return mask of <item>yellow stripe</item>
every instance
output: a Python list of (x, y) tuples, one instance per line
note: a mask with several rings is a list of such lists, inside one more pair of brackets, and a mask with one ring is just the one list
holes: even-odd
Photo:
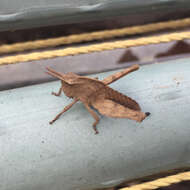
[(189, 26), (190, 24), (190, 18), (184, 18), (186, 19), (182, 19), (173, 21), (162, 22), (150, 24), (142, 25), (131, 27), (126, 27), (121, 29), (107, 30), (96, 32), (87, 33), (75, 35), (65, 36), (67, 37), (52, 38), (44, 40), (31, 41), (22, 43), (17, 43), (10, 45), (1, 45), (0, 48), (0, 54), (6, 53), (17, 52), (21, 52), (21, 51), (37, 49), (41, 48), (54, 47), (59, 45), (77, 43), (82, 42), (86, 42), (96, 40), (108, 39), (116, 37), (122, 37), (120, 36), (139, 34), (167, 29), (174, 29)]
[(22, 62), (33, 61), (43, 59), (47, 59), (72, 55), (84, 54), (87, 53), (98, 52), (106, 50), (112, 50), (120, 48), (126, 48), (136, 46), (152, 44), (164, 43), (176, 40), (180, 40), (189, 39), (190, 37), (190, 33), (189, 31), (187, 32), (180, 32), (167, 34), (156, 36), (149, 37), (145, 37), (129, 40), (118, 41), (102, 43), (94, 45), (85, 46), (79, 47), (74, 47), (57, 50), (38, 52), (13, 56), (2, 57), (0, 60), (0, 65), (18, 63), (18, 62)]
[(151, 190), (159, 188), (168, 186), (172, 184), (178, 183), (182, 181), (185, 181), (190, 180), (190, 172), (182, 172), (184, 173), (180, 173), (175, 175), (169, 176), (162, 178), (149, 182), (147, 182), (140, 184), (129, 187), (123, 188), (119, 190)]

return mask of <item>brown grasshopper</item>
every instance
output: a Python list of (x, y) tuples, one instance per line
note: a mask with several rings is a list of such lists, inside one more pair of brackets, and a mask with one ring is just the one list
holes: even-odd
[(58, 93), (52, 92), (52, 94), (56, 96), (60, 96), (63, 90), (64, 94), (70, 98), (73, 98), (73, 102), (66, 106), (53, 120), (49, 122), (51, 124), (57, 120), (61, 115), (72, 107), (77, 101), (81, 101), (92, 116), (96, 121), (92, 124), (96, 135), (98, 131), (96, 127), (100, 119), (96, 113), (91, 107), (93, 107), (99, 111), (102, 114), (106, 116), (118, 118), (126, 118), (134, 120), (140, 122), (144, 120), (150, 113), (148, 112), (141, 112), (141, 109), (138, 103), (129, 97), (120, 93), (120, 92), (114, 90), (107, 85), (117, 80), (127, 74), (140, 68), (138, 65), (134, 65), (124, 70), (110, 76), (101, 81), (96, 78), (91, 78), (79, 75), (72, 73), (63, 74), (55, 71), (47, 67), (47, 73), (54, 77), (61, 79), (61, 87)]

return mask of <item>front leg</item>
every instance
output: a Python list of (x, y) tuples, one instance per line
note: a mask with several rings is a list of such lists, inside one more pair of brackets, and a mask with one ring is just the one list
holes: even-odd
[(62, 91), (63, 91), (63, 86), (62, 83), (58, 93), (52, 92), (52, 95), (59, 96), (60, 96)]
[(78, 100), (79, 99), (74, 99), (74, 101), (72, 102), (63, 109), (63, 111), (58, 114), (53, 120), (49, 122), (49, 124), (53, 124), (61, 115), (72, 107)]
[(97, 123), (98, 125), (99, 120), (100, 120), (98, 116), (95, 112), (95, 111), (92, 110), (88, 104), (84, 103), (85, 106), (89, 112), (95, 120), (95, 122), (93, 124), (93, 128), (95, 132), (95, 134), (98, 134), (99, 133), (96, 127)]

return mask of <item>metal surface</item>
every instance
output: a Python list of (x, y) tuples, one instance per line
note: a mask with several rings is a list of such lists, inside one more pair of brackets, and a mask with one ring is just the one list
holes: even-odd
[[(100, 20), (113, 17), (120, 16), (127, 16), (126, 19), (130, 21), (133, 20), (134, 24), (138, 24), (144, 22), (150, 22), (162, 20), (170, 18), (170, 19), (181, 18), (189, 15), (190, 9), (190, 4), (189, 0), (155, 0), (144, 0), (142, 1), (136, 0), (81, 0), (76, 1), (76, 0), (69, 1), (67, 0), (56, 0), (52, 1), (48, 0), (41, 0), (37, 1), (31, 0), (13, 0), (15, 1), (7, 0), (2, 0), (0, 3), (0, 30), (12, 30), (24, 28), (28, 28), (46, 26), (61, 24), (75, 23), (85, 21), (89, 21)], [(178, 14), (175, 14), (177, 10)]]
[[(151, 112), (151, 116), (146, 119), (140, 124), (130, 120), (124, 119), (117, 119), (102, 117), (98, 127), (100, 134), (95, 136), (92, 127), (93, 119), (80, 102), (74, 106), (52, 126), (47, 123), (66, 105), (71, 101), (63, 95), (62, 97), (56, 97), (51, 95), (52, 90), (57, 91), (60, 85), (60, 82), (54, 82), (22, 88), (0, 92), (0, 105), (1, 109), (0, 116), (0, 190), (45, 190), (49, 189), (54, 190), (74, 190), (79, 189), (83, 190), (116, 185), (124, 181), (157, 173), (171, 169), (190, 166), (190, 119), (189, 115), (190, 109), (190, 59), (183, 59), (175, 61), (171, 61), (160, 64), (155, 64), (143, 66), (137, 71), (110, 85), (115, 89), (134, 98), (141, 106), (143, 111), (147, 111)], [(101, 79), (113, 72), (95, 75)]]

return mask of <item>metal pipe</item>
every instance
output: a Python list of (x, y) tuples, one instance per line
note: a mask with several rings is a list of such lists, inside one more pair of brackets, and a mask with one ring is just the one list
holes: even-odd
[[(77, 103), (67, 112), (51, 127), (48, 122), (65, 106), (71, 101), (63, 95), (62, 97), (56, 97), (51, 95), (51, 91), (58, 90), (60, 85), (59, 82), (53, 82), (5, 91), (0, 91), (0, 105), (1, 109), (0, 116), (0, 190), (45, 190), (49, 189), (54, 190), (62, 190), (91, 189), (112, 186), (116, 185), (124, 181), (176, 168), (185, 167), (190, 167), (190, 99), (190, 58), (143, 66), (138, 70), (110, 85), (115, 89), (135, 99), (140, 105), (143, 111), (147, 111), (151, 112), (151, 116), (147, 118), (140, 124), (130, 120), (102, 117), (98, 125), (99, 135), (94, 135), (91, 124), (93, 120), (81, 103)], [(102, 79), (116, 71), (94, 75), (93, 77), (97, 76)]]

